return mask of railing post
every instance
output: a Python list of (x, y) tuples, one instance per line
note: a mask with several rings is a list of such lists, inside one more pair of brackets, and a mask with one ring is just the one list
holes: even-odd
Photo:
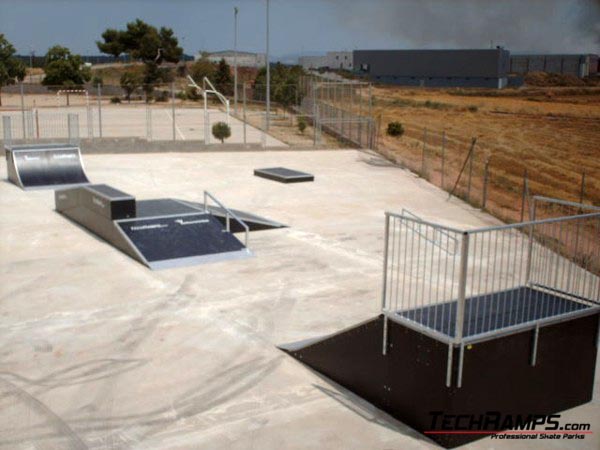
[(204, 191), (204, 209), (206, 213), (208, 211), (207, 206), (207, 193), (208, 192)]
[(388, 258), (389, 234), (390, 215), (387, 211), (385, 214), (385, 225), (384, 246), (383, 269), (383, 282), (382, 291), (381, 310), (384, 315), (383, 321), (383, 331), (382, 352), (383, 356), (387, 354), (387, 338), (388, 330), (387, 315), (385, 315), (387, 286)]
[(469, 236), (469, 232), (464, 232), (462, 236), (460, 265), (459, 272), (459, 276), (458, 295), (456, 315), (455, 330), (455, 344), (461, 344), (463, 336), (464, 315), (465, 311), (466, 291), (466, 285), (468, 269)]
[[(528, 248), (525, 277), (526, 285), (530, 284), (533, 246), (534, 236), (534, 229), (535, 225), (532, 223), (529, 227)], [(532, 203), (530, 207), (530, 221), (533, 222), (536, 220), (536, 200), (534, 196)]]

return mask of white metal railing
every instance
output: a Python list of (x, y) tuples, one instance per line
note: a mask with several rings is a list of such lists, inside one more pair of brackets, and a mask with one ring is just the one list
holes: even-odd
[(244, 245), (248, 250), (249, 230), (249, 226), (242, 220), (232, 211), (221, 203), (217, 198), (207, 191), (204, 191), (204, 209), (206, 212), (210, 212), (208, 209), (208, 200), (210, 199), (225, 211), (226, 221), (226, 231), (231, 232), (230, 222), (230, 218), (234, 218), (242, 227), (245, 233), (244, 241)]
[[(386, 212), (386, 221), (381, 309), (384, 316), (383, 354), (387, 351), (387, 320), (391, 319), (449, 345), (449, 365), (454, 347), (459, 347), (461, 361), (463, 346), (520, 330), (533, 329), (567, 319), (597, 313), (600, 308), (600, 210), (591, 213), (549, 218), (513, 224), (462, 230), (423, 220), (405, 211), (401, 214)], [(449, 368), (447, 384), (452, 375)]]

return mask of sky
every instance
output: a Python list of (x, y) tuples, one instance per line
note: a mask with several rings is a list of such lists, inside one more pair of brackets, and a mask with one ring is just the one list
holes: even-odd
[[(270, 0), (270, 53), (279, 58), (336, 50), (387, 48), (488, 48), (492, 45), (503, 45), (513, 52), (600, 53), (600, 0), (303, 0)], [(0, 33), (4, 33), (22, 55), (33, 50), (38, 55), (43, 55), (50, 46), (57, 44), (63, 45), (80, 54), (99, 54), (95, 42), (106, 28), (123, 28), (127, 22), (139, 18), (153, 25), (173, 28), (185, 52), (192, 55), (201, 50), (212, 51), (231, 49), (233, 45), (233, 6), (239, 7), (238, 50), (265, 51), (266, 0), (0, 0)]]

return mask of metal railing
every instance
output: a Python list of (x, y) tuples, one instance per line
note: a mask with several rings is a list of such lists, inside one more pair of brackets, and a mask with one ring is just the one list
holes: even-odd
[[(600, 308), (600, 211), (505, 225), (463, 230), (423, 220), (405, 211), (401, 214), (386, 212), (386, 220), (381, 310), (384, 315), (383, 355), (387, 352), (387, 319), (393, 320), (449, 345), (449, 360), (448, 385), (451, 377), (450, 368), (454, 346), (459, 348), (461, 365), (463, 346), (528, 329), (538, 330), (541, 326), (598, 312)], [(531, 359), (535, 365), (535, 351)], [(446, 251), (450, 246), (456, 251)]]
[(249, 230), (249, 226), (242, 220), (232, 211), (221, 203), (217, 198), (207, 191), (204, 191), (204, 208), (205, 212), (210, 213), (208, 206), (208, 199), (210, 199), (225, 211), (226, 221), (226, 231), (231, 232), (230, 222), (230, 218), (234, 218), (243, 228), (245, 233), (244, 241), (244, 245), (248, 250)]

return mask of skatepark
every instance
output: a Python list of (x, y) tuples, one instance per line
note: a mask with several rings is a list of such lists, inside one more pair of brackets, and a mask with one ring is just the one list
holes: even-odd
[[(381, 273), (384, 250), (384, 211), (409, 210), (418, 217), (461, 229), (500, 225), (498, 220), (462, 202), (367, 150), (269, 151), (133, 154), (84, 154), (86, 175), (94, 183), (102, 183), (135, 195), (136, 202), (167, 197), (202, 205), (205, 190), (215, 195), (225, 206), (279, 222), (287, 227), (250, 232), (248, 245), (254, 256), (154, 272), (55, 210), (53, 190), (24, 191), (5, 179), (0, 185), (0, 269), (4, 277), (0, 294), (2, 373), (2, 448), (274, 448), (437, 448), (433, 441), (278, 349), (280, 345), (334, 333), (375, 317), (380, 311)], [(314, 182), (285, 184), (254, 176), (256, 168), (287, 167), (314, 175)], [(598, 374), (596, 369), (593, 401), (561, 413), (564, 421), (591, 422), (592, 429), (599, 427)], [(529, 448), (526, 441), (491, 441), (487, 438), (470, 444), (470, 448)], [(583, 448), (598, 448), (598, 437), (594, 433), (578, 444)], [(547, 441), (546, 448), (564, 448), (564, 441)], [(0, 172), (7, 173), (6, 161), (1, 161)]]

